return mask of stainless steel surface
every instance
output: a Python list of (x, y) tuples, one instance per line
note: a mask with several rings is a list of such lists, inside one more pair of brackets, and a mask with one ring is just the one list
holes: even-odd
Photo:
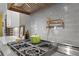
[(69, 55), (58, 52), (54, 52), (56, 53), (52, 54), (52, 56), (69, 56)]
[(79, 47), (76, 47), (63, 44), (58, 44), (58, 51), (61, 53), (66, 54), (72, 56), (79, 56)]
[[(26, 40), (23, 40), (18, 43), (14, 42), (12, 42), (8, 43), (8, 44), (12, 49), (14, 51), (20, 56), (41, 56), (46, 55), (44, 56), (48, 55), (46, 56), (51, 55), (57, 51), (57, 46), (53, 46), (51, 42), (42, 40), (41, 43), (37, 44), (31, 44), (31, 42)], [(30, 51), (30, 52), (29, 53), (29, 51)]]
[[(16, 50), (16, 48), (14, 48), (16, 51), (20, 52), (20, 54), (25, 55), (21, 53), (20, 51), (23, 51), (23, 49), (26, 50), (27, 49), (29, 52), (30, 48), (35, 47), (36, 50), (37, 48), (42, 49), (44, 52), (43, 53), (45, 53), (45, 54), (42, 54), (42, 55), (47, 55), (48, 56), (52, 55), (52, 56), (79, 56), (79, 47), (75, 47), (71, 45), (67, 45), (67, 44), (60, 44), (55, 42), (51, 42), (52, 46), (50, 45), (50, 43), (42, 42), (41, 44), (33, 45), (33, 44), (30, 44), (30, 42), (27, 42), (28, 45), (24, 45), (25, 46), (31, 45), (31, 47), (28, 47), (28, 48), (23, 48), (23, 45), (21, 49), (21, 45), (20, 45), (20, 51), (19, 50)], [(14, 46), (17, 46), (18, 44), (16, 44)], [(57, 48), (57, 46), (59, 47)], [(18, 49), (18, 47), (17, 48)], [(52, 48), (52, 47), (54, 47)], [(26, 52), (28, 52), (26, 51)], [(23, 44), (23, 43), (22, 43)], [(40, 54), (41, 55), (41, 54)]]

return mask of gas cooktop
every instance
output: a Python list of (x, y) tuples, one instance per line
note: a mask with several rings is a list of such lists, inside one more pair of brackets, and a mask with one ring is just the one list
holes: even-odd
[(16, 53), (18, 54), (16, 55), (23, 56), (39, 56), (48, 55), (46, 56), (51, 55), (53, 54), (53, 53), (57, 51), (57, 46), (53, 46), (51, 42), (43, 40), (40, 40), (42, 41), (38, 44), (33, 44), (28, 40), (21, 40), (21, 41), (17, 43), (18, 42), (10, 42), (9, 41), (8, 46), (10, 46), (12, 50)]

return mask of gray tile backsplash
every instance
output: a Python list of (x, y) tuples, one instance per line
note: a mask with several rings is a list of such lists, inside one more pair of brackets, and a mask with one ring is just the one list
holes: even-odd
[(44, 9), (32, 14), (31, 16), (30, 14), (30, 20), (29, 18), (30, 21), (26, 23), (30, 24), (29, 28), (30, 27), (31, 34), (39, 34), (40, 35), (42, 39), (46, 40), (47, 36), (47, 31), (46, 27), (47, 23), (46, 25), (47, 17), (49, 17), (53, 19), (63, 18), (64, 19), (65, 27), (63, 30), (58, 30), (58, 32), (54, 33), (56, 32), (52, 31), (51, 32), (49, 35), (49, 40), (51, 41), (55, 41), (61, 43), (66, 43), (71, 44), (75, 46), (79, 46), (79, 4), (75, 3), (77, 4), (73, 3), (74, 4), (68, 4), (64, 3), (65, 4), (51, 4), (53, 5), (49, 7), (45, 9)]

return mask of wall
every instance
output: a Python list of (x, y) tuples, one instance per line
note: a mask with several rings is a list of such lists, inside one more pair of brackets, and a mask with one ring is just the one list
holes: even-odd
[(0, 3), (0, 12), (2, 13), (6, 13), (7, 8), (7, 4), (5, 3)]
[(31, 23), (31, 34), (39, 34), (40, 35), (42, 39), (47, 40), (47, 32), (46, 25), (47, 17), (49, 17), (55, 19), (59, 18), (63, 18), (65, 23), (65, 28), (63, 30), (59, 30), (55, 32), (56, 31), (51, 31), (51, 33), (49, 35), (49, 41), (53, 41), (61, 43), (65, 43), (70, 44), (77, 46), (79, 46), (79, 4), (51, 4), (53, 5), (47, 8), (48, 9), (40, 10), (40, 11), (35, 13), (31, 15), (31, 20), (32, 18)]
[(30, 15), (25, 15), (27, 14), (20, 13), (20, 25), (25, 25), (25, 29), (26, 31), (29, 30), (30, 32), (30, 26), (31, 20), (32, 20)]

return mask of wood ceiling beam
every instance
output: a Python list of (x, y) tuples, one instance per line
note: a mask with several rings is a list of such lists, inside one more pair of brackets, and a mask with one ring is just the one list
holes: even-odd
[(8, 3), (7, 6), (8, 10), (14, 3)]
[(10, 10), (23, 13), (29, 15), (32, 13), (24, 11), (21, 9), (11, 7), (7, 10)]
[[(10, 3), (6, 5), (8, 5), (8, 10), (10, 10), (22, 13), (29, 15), (32, 13), (25, 11), (23, 11), (25, 10), (21, 7), (14, 6), (14, 3)], [(23, 6), (23, 5), (22, 4), (22, 6)]]
[(47, 7), (48, 5), (49, 4), (40, 3), (34, 4), (36, 3), (23, 3), (23, 5), (21, 6), (13, 5), (16, 3), (9, 3), (8, 5), (8, 9), (14, 11), (19, 12), (30, 15), (31, 14), (41, 9), (43, 9)]

